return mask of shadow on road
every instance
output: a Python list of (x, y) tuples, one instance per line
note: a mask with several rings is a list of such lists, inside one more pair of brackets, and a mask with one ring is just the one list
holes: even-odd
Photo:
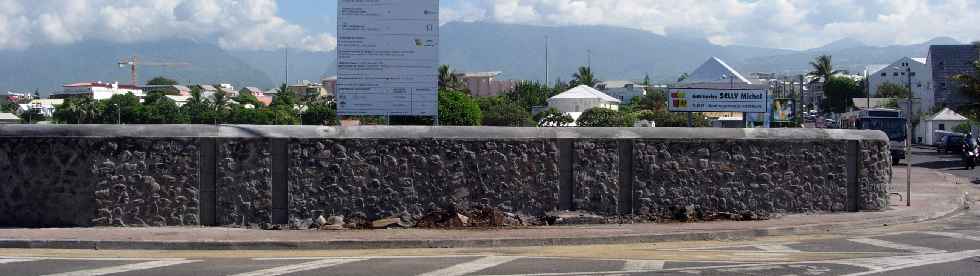
[(936, 170), (941, 169), (952, 169), (967, 170), (963, 168), (960, 161), (929, 161), (931, 162), (926, 162), (916, 163), (912, 166)]

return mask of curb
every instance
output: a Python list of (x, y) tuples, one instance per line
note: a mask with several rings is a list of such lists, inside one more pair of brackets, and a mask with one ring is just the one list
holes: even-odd
[(513, 239), (437, 240), (401, 240), (379, 241), (366, 240), (306, 241), (104, 241), (82, 240), (0, 240), (0, 248), (33, 249), (76, 249), (99, 250), (345, 250), (368, 249), (408, 249), (431, 248), (484, 248), (507, 247), (591, 245), (717, 240), (740, 240), (770, 236), (778, 236), (796, 234), (813, 234), (844, 230), (851, 230), (902, 224), (913, 224), (941, 219), (953, 216), (969, 208), (967, 200), (964, 196), (957, 207), (927, 216), (903, 218), (888, 218), (856, 223), (847, 222), (727, 231), (629, 235), (600, 237), (564, 237)]

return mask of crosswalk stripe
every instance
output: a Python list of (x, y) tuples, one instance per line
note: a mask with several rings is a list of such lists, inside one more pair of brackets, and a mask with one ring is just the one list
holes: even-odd
[(785, 245), (771, 244), (768, 244), (764, 245), (759, 245), (753, 246), (761, 250), (769, 252), (802, 252), (802, 251), (795, 249), (789, 247)]
[(976, 241), (980, 241), (980, 237), (963, 234), (959, 233), (945, 232), (921, 232), (925, 234), (947, 237), (949, 238), (962, 239)]
[(623, 266), (623, 271), (641, 271), (660, 270), (664, 268), (665, 263), (664, 261), (642, 260), (626, 260)]
[(909, 268), (937, 264), (955, 262), (966, 259), (980, 256), (980, 250), (972, 250), (959, 252), (904, 256), (882, 257), (861, 259), (826, 261), (826, 263), (849, 265), (863, 267), (870, 271), (848, 274), (844, 276), (880, 275), (887, 272)]
[(311, 270), (324, 268), (343, 264), (367, 260), (362, 258), (358, 259), (352, 258), (331, 258), (329, 259), (320, 259), (320, 260), (292, 265), (276, 267), (267, 269), (232, 275), (235, 276), (271, 276), (282, 275)]
[(21, 262), (27, 262), (39, 260), (40, 259), (34, 258), (0, 258), (0, 264), (16, 263)]
[(948, 251), (931, 248), (898, 243), (883, 240), (868, 238), (857, 238), (853, 239), (848, 239), (848, 241), (866, 244), (881, 247), (902, 250), (911, 251), (916, 253), (925, 254), (930, 254), (945, 253)]
[(419, 276), (459, 276), (493, 267), (522, 258), (521, 257), (507, 256), (488, 256), (473, 261), (467, 262), (430, 272), (418, 275)]
[(45, 275), (48, 276), (95, 276), (104, 275), (127, 272), (143, 270), (190, 263), (199, 262), (198, 260), (161, 260), (157, 261), (153, 261), (133, 264), (131, 264), (93, 269), (76, 271)]

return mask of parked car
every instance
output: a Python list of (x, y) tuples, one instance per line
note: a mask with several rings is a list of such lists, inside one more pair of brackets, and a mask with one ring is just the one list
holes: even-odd
[(944, 137), (937, 147), (937, 153), (958, 153), (962, 151), (964, 144), (964, 137), (957, 135), (950, 135)]

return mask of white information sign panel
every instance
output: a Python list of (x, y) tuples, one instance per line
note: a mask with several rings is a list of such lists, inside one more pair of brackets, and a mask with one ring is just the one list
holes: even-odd
[(668, 101), (669, 111), (676, 112), (733, 112), (756, 113), (764, 113), (768, 112), (767, 90), (763, 89), (744, 90), (740, 89), (703, 89), (681, 88), (672, 88), (669, 90)]
[(438, 84), (439, 0), (338, 0), (338, 44), (337, 51), (338, 77), (336, 89), (339, 115), (386, 115), (437, 116)]

